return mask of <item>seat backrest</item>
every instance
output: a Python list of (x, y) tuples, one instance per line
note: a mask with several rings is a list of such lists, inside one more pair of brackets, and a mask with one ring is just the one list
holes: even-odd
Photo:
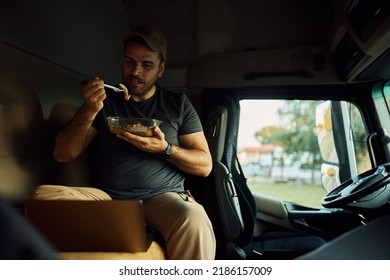
[(213, 154), (214, 165), (212, 174), (214, 182), (216, 204), (218, 207), (219, 217), (225, 245), (231, 243), (236, 244), (241, 247), (246, 245), (252, 241), (255, 222), (255, 214), (256, 208), (254, 199), (246, 183), (246, 181), (238, 165), (235, 146), (239, 118), (237, 105), (232, 98), (225, 95), (206, 91), (203, 95), (204, 112), (207, 114), (204, 117), (207, 121), (205, 130), (211, 153)]
[(205, 132), (208, 143), (210, 150), (212, 156), (213, 162), (221, 162), (225, 147), (226, 136), (228, 117), (228, 113), (227, 108), (219, 105), (215, 105), (209, 108), (209, 113), (207, 117), (206, 132)]
[(2, 72), (0, 78), (0, 181), (0, 195), (15, 204), (20, 204), (32, 189), (41, 182), (46, 172), (46, 157), (44, 149), (44, 122), (42, 109), (38, 96), (35, 91), (18, 83), (17, 79), (11, 76), (7, 77), (6, 73)]

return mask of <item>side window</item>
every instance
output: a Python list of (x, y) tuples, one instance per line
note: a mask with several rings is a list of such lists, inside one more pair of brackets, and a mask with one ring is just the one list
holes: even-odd
[[(263, 100), (243, 100), (239, 103), (241, 108), (238, 138), (238, 157), (244, 173), (248, 180), (248, 185), (253, 193), (260, 193), (277, 197), (290, 202), (312, 207), (321, 207), (321, 199), (329, 189), (325, 190), (324, 181), (324, 159), (321, 153), (320, 146), (321, 138), (319, 138), (316, 116), (317, 109), (325, 101), (311, 100)], [(351, 142), (353, 151), (351, 158), (360, 173), (370, 168), (369, 158), (366, 145), (364, 141), (365, 131), (361, 115), (355, 106), (348, 102), (342, 102), (346, 106), (345, 117), (348, 123), (344, 144)], [(331, 176), (339, 176), (338, 168), (340, 168), (337, 155), (333, 154), (331, 164), (335, 171)], [(337, 145), (337, 141), (332, 140), (334, 135), (330, 135), (332, 141), (327, 142), (328, 147)], [(328, 154), (336, 153), (335, 147), (327, 152)], [(340, 183), (340, 177), (333, 181), (333, 185)]]

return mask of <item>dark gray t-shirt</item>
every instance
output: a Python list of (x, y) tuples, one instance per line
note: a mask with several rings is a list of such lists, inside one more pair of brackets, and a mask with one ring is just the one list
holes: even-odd
[(141, 102), (136, 102), (132, 100), (126, 101), (121, 93), (106, 90), (107, 94), (103, 109), (99, 112), (92, 125), (98, 130), (97, 143), (99, 153), (96, 174), (99, 187), (115, 199), (139, 199), (146, 200), (158, 195), (169, 191), (178, 192), (184, 190), (184, 174), (178, 169), (157, 155), (141, 151), (127, 142), (117, 137), (109, 131), (106, 120), (107, 116), (141, 117), (158, 119), (163, 121), (160, 127), (167, 141), (175, 145), (179, 146), (178, 136), (202, 131), (202, 125), (195, 110), (185, 94), (174, 92), (158, 87), (155, 95), (147, 101)]

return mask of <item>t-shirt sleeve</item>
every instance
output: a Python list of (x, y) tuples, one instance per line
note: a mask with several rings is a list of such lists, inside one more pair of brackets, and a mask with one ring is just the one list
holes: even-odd
[(179, 131), (179, 135), (184, 135), (193, 133), (203, 131), (203, 128), (199, 117), (195, 109), (190, 101), (186, 95), (184, 95), (183, 98), (183, 121)]

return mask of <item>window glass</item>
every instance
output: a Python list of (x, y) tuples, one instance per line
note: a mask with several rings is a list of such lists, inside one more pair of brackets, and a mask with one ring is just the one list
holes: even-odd
[[(316, 107), (323, 101), (303, 100), (242, 100), (240, 104), (241, 108), (238, 138), (238, 157), (244, 173), (248, 180), (248, 185), (252, 192), (275, 196), (287, 201), (293, 202), (312, 207), (322, 207), (321, 200), (326, 193), (322, 183), (321, 169), (323, 164), (317, 137), (316, 120)], [(359, 171), (367, 170), (369, 159), (365, 142), (361, 140), (365, 132), (361, 116), (356, 107), (348, 102), (351, 135), (347, 136), (358, 140), (354, 146), (357, 165), (361, 167)]]

